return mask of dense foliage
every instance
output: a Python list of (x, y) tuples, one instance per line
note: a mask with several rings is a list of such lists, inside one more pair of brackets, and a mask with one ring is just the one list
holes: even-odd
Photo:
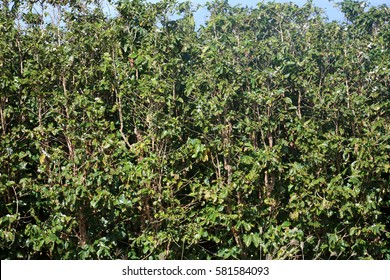
[(168, 0), (153, 4), (140, 0), (115, 2), (109, 7), (106, 2), (73, 0), (3, 1), (0, 7), (0, 258), (16, 259), (390, 259), (389, 175), (390, 171), (390, 45), (389, 10), (388, 6), (366, 7), (363, 2), (346, 0), (338, 4), (345, 15), (345, 22), (330, 21), (310, 0), (302, 8), (292, 3), (260, 3), (254, 8), (231, 6), (225, 0), (205, 4), (211, 16), (198, 30), (194, 20), (195, 5)]

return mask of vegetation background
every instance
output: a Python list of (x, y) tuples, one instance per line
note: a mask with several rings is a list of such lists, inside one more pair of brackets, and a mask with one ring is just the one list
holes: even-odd
[(198, 30), (193, 17), (197, 7), (188, 2), (165, 0), (154, 4), (139, 0), (112, 2), (117, 12), (115, 16), (107, 15), (104, 2), (71, 0), (9, 1), (2, 0), (0, 8), (0, 258), (8, 259), (390, 259), (389, 173), (390, 137), (390, 74), (390, 47), (389, 8), (385, 5), (368, 8), (363, 1), (344, 0), (338, 4), (347, 21), (329, 21), (323, 12), (309, 1), (301, 7), (291, 3), (260, 3), (254, 8), (231, 6), (225, 1), (215, 1), (205, 4), (211, 16)]

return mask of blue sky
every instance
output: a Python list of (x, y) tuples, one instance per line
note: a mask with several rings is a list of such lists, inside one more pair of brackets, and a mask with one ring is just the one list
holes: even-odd
[[(337, 0), (331, 2), (328, 0), (314, 0), (313, 3), (317, 6), (324, 9), (326, 14), (330, 20), (343, 20), (343, 15), (338, 9), (334, 7), (334, 2), (341, 2)], [(264, 1), (262, 0), (229, 0), (229, 5), (235, 5), (239, 4), (250, 7), (255, 7), (257, 3)], [(196, 15), (196, 19), (195, 19), (198, 24), (206, 20), (207, 12), (203, 10), (204, 11), (199, 11)], [(390, 5), (390, 0), (372, 0), (370, 1), (364, 1), (374, 6), (384, 4)], [(308, 1), (305, 0), (275, 0), (275, 2), (292, 2), (297, 4), (301, 6)], [(198, 4), (204, 4), (211, 0), (191, 0), (191, 2)], [(158, 2), (158, 0), (153, 0), (149, 2)], [(265, 2), (269, 2), (268, 0), (264, 0)]]

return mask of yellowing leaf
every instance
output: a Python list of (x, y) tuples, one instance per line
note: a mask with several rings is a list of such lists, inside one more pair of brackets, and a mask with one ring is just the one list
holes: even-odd
[(42, 153), (39, 158), (39, 160), (40, 164), (44, 164), (45, 162), (46, 155), (43, 153)]

